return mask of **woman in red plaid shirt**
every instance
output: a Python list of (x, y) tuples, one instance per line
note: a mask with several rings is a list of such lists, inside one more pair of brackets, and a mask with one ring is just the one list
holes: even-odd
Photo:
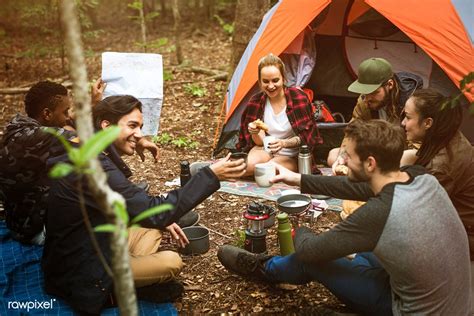
[[(256, 164), (273, 161), (293, 171), (297, 171), (297, 157), (300, 145), (305, 144), (312, 150), (315, 145), (322, 142), (313, 116), (310, 102), (307, 96), (300, 88), (284, 86), (285, 80), (285, 67), (281, 59), (271, 53), (259, 60), (258, 69), (258, 82), (262, 92), (255, 95), (250, 99), (242, 115), (239, 138), (237, 149), (248, 153), (246, 175), (253, 175)], [(264, 151), (263, 144), (265, 136), (271, 136), (275, 137), (268, 145), (268, 149)], [(268, 131), (261, 129), (255, 122), (258, 118), (268, 126)]]

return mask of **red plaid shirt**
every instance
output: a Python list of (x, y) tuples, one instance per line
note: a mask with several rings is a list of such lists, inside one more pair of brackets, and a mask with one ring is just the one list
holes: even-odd
[[(322, 139), (320, 136), (315, 120), (313, 119), (310, 101), (305, 93), (300, 88), (291, 87), (285, 89), (285, 95), (287, 103), (286, 112), (288, 119), (295, 134), (300, 137), (302, 144), (307, 144), (312, 150), (316, 144), (322, 144)], [(248, 130), (248, 124), (258, 119), (263, 120), (264, 109), (266, 102), (266, 94), (262, 92), (256, 94), (249, 100), (245, 109), (242, 115), (239, 137), (239, 141), (236, 148), (247, 153), (255, 145)]]

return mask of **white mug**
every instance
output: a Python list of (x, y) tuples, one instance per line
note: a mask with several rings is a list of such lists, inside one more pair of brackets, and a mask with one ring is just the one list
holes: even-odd
[(255, 170), (254, 172), (255, 180), (258, 186), (263, 187), (268, 187), (272, 185), (272, 184), (269, 180), (276, 176), (276, 169), (274, 164), (270, 163), (260, 163), (255, 165)]
[(277, 139), (273, 136), (265, 136), (263, 140), (264, 148), (264, 150), (269, 153), (270, 153), (270, 149), (268, 147), (269, 143), (271, 143), (275, 141)]

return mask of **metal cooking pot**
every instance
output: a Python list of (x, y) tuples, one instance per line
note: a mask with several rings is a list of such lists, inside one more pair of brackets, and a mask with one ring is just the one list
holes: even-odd
[(204, 254), (209, 250), (210, 246), (209, 235), (209, 231), (207, 228), (199, 226), (191, 226), (182, 229), (189, 241), (189, 244), (184, 247), (186, 248), (179, 248), (180, 252), (186, 255), (197, 254)]
[(310, 197), (306, 195), (302, 194), (291, 194), (282, 196), (277, 199), (277, 205), (279, 210), (288, 214), (296, 214), (302, 212), (308, 208), (312, 201)]

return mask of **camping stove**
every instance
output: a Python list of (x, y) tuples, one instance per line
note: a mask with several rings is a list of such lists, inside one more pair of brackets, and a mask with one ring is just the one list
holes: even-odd
[(295, 229), (299, 227), (304, 223), (312, 223), (313, 221), (314, 215), (314, 211), (311, 203), (306, 209), (298, 213), (288, 214), (288, 217), (291, 223), (293, 228)]
[(247, 227), (245, 231), (245, 241), (244, 248), (248, 251), (255, 253), (262, 253), (266, 252), (266, 230), (264, 227), (264, 221), (269, 218), (270, 215), (269, 212), (271, 209), (260, 203), (256, 202), (251, 202), (248, 206), (247, 210), (243, 213), (243, 217), (247, 220)]

